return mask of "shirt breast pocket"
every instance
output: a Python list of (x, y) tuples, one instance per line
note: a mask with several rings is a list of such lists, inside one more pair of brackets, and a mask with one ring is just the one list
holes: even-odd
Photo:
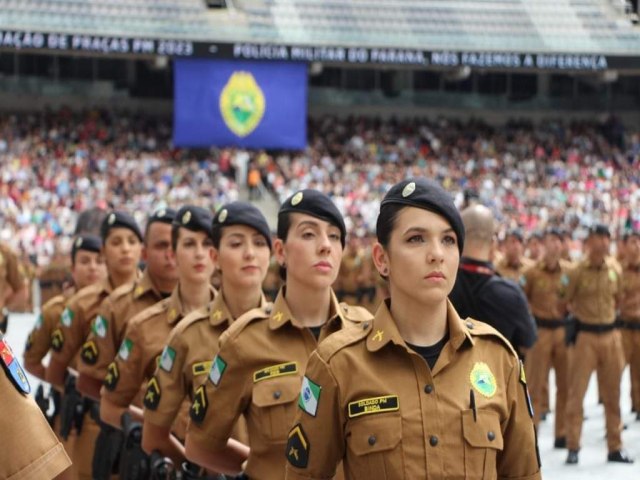
[(496, 456), (498, 451), (503, 450), (503, 438), (500, 426), (499, 414), (492, 411), (479, 409), (475, 420), (473, 414), (473, 410), (466, 410), (462, 412), (462, 420), (464, 445), (465, 479), (473, 479), (493, 480), (497, 478)]
[(286, 443), (288, 433), (292, 425), (295, 405), (295, 400), (299, 397), (302, 380), (298, 375), (284, 376), (261, 381), (254, 385), (252, 400), (253, 407), (252, 420), (256, 425), (258, 430), (269, 442)]
[(347, 438), (348, 452), (345, 464), (345, 471), (354, 472), (356, 478), (384, 480), (395, 478), (404, 478), (403, 458), (401, 445), (402, 435), (402, 417), (398, 414), (372, 414), (350, 421), (347, 428)]

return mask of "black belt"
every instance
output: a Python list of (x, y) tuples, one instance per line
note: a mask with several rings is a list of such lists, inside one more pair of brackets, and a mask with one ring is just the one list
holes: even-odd
[(548, 329), (554, 329), (564, 327), (566, 323), (563, 319), (558, 320), (556, 319), (543, 319), (535, 316), (536, 323), (538, 327)]
[(640, 321), (630, 321), (620, 320), (620, 323), (619, 323), (621, 327), (630, 330), (635, 330), (640, 331)]
[(578, 321), (577, 323), (578, 331), (593, 333), (606, 333), (614, 330), (618, 327), (615, 323), (607, 324), (591, 324), (585, 323)]

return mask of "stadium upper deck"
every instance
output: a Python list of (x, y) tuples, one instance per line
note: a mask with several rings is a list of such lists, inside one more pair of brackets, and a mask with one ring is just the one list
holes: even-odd
[[(208, 42), (246, 42), (254, 44), (332, 46), (429, 50), (620, 55), (637, 56), (640, 51), (640, 30), (613, 8), (609, 0), (267, 0), (228, 0), (228, 9), (208, 9), (203, 0), (0, 0), (0, 47), (15, 47), (13, 38), (6, 36), (9, 31), (37, 31), (96, 36), (116, 36)], [(278, 57), (277, 51), (273, 51), (263, 57)]]

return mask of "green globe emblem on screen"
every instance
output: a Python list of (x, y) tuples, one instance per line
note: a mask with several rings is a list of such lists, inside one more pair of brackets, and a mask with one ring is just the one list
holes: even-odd
[(227, 83), (224, 87), (220, 95), (220, 110), (224, 121), (228, 128), (235, 134), (240, 137), (245, 137), (255, 130), (260, 123), (264, 115), (266, 104), (265, 98), (263, 92), (253, 76), (250, 72), (236, 71), (230, 77)]

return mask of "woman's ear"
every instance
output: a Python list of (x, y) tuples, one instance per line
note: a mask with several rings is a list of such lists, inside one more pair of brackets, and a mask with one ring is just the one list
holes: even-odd
[(378, 272), (382, 277), (386, 279), (390, 272), (390, 268), (388, 254), (383, 246), (378, 242), (373, 245), (372, 252), (372, 258), (375, 266)]
[(210, 257), (214, 266), (214, 269), (217, 270), (219, 269), (218, 258), (219, 260), (219, 252), (217, 248), (214, 247), (210, 249)]
[(277, 262), (281, 266), (286, 266), (286, 257), (285, 252), (284, 243), (281, 238), (276, 238), (273, 243), (273, 253)]

